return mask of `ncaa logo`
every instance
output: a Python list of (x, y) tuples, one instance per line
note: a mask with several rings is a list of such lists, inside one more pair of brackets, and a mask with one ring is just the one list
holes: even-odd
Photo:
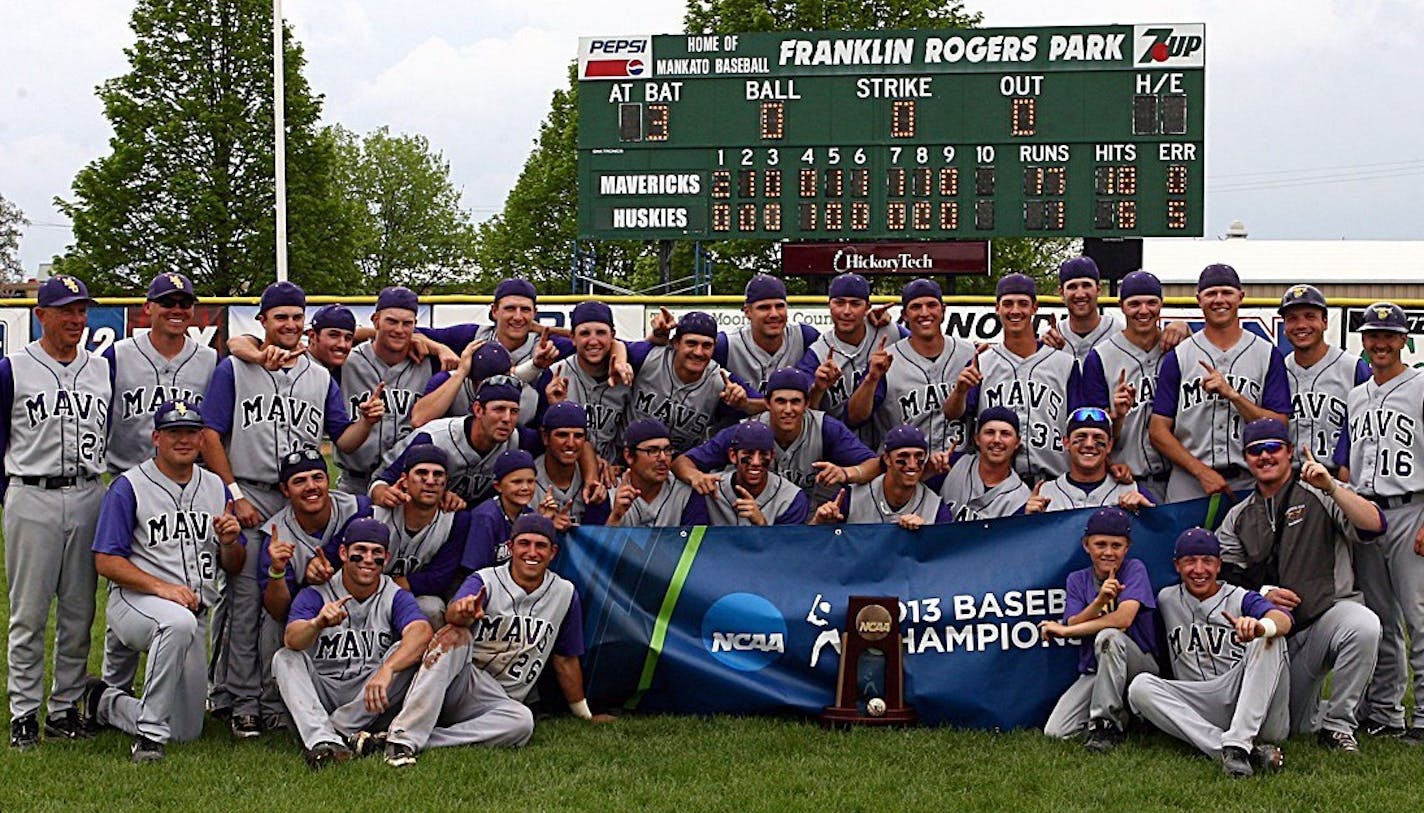
[(1134, 65), (1147, 68), (1170, 67), (1204, 67), (1204, 24), (1178, 25), (1134, 26)]
[(765, 668), (785, 653), (786, 624), (781, 612), (765, 598), (751, 593), (733, 593), (720, 598), (707, 611), (700, 626), (704, 646), (714, 659), (726, 666), (739, 671), (752, 672)]

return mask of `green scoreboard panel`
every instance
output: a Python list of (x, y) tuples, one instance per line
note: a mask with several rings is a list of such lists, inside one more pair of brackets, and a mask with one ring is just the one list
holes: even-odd
[(943, 240), (1022, 236), (1126, 237), (1203, 235), (1205, 41), (1201, 23), (972, 30), (811, 32), (582, 38), (579, 45), (579, 237), (617, 239)]

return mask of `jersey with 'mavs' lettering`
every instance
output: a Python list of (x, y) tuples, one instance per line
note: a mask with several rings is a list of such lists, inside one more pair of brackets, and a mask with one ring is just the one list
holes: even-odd
[[(621, 436), (624, 417), (632, 395), (631, 387), (625, 385), (609, 386), (607, 376), (597, 377), (588, 373), (576, 359), (570, 359), (555, 366), (568, 381), (568, 400), (581, 405), (587, 414), (586, 436), (598, 456), (605, 460), (621, 462)], [(548, 376), (540, 378), (540, 392), (547, 382)]]
[(185, 336), (182, 350), (171, 360), (154, 348), (150, 334), (145, 333), (118, 341), (103, 353), (109, 361), (113, 391), (113, 413), (109, 430), (107, 461), (110, 473), (123, 473), (152, 456), (153, 413), (164, 401), (183, 400), (197, 405), (203, 398), (217, 361), (216, 351)]
[(127, 557), (138, 569), (167, 583), (187, 586), (207, 608), (214, 606), (226, 580), (219, 566), (218, 540), (213, 529), (213, 519), (224, 512), (228, 495), (220, 477), (199, 466), (194, 466), (190, 481), (180, 485), (162, 472), (152, 458), (114, 478), (104, 497), (92, 548), (97, 553)]
[(1381, 385), (1372, 378), (1351, 390), (1348, 402), (1348, 432), (1341, 435), (1335, 458), (1337, 464), (1348, 464), (1351, 484), (1363, 495), (1385, 497), (1400, 496), (1424, 491), (1424, 370), (1406, 367), (1402, 372)]
[(891, 429), (902, 424), (914, 425), (926, 434), (931, 451), (945, 451), (952, 445), (964, 449), (970, 434), (969, 426), (972, 422), (967, 415), (954, 420), (945, 418), (943, 407), (960, 372), (975, 356), (975, 346), (967, 341), (946, 335), (941, 352), (935, 358), (926, 358), (913, 349), (910, 338), (902, 339), (886, 348), (893, 361), (877, 388), (874, 418), (881, 438)]
[[(341, 681), (347, 681), (368, 676), (378, 668), (391, 648), (399, 642), (406, 627), (413, 623), (427, 621), (414, 597), (396, 585), (389, 576), (382, 575), (375, 593), (363, 600), (352, 598), (342, 606), (348, 617), (339, 624), (321, 630), (307, 651), (319, 675)], [(351, 595), (344, 582), (344, 574), (339, 570), (327, 583), (304, 588), (292, 601), (288, 623), (311, 620), (319, 614), (323, 605)]]
[(1058, 327), (1065, 343), (1065, 350), (1080, 362), (1087, 356), (1088, 352), (1122, 330), (1123, 326), (1114, 315), (1110, 314), (1103, 314), (1097, 327), (1085, 335), (1079, 335), (1071, 329), (1068, 318), (1058, 321)]
[[(852, 394), (864, 378), (869, 365), (869, 355), (879, 347), (882, 340), (887, 341), (887, 346), (903, 337), (903, 329), (891, 323), (880, 327), (868, 327), (861, 341), (857, 345), (840, 340), (833, 330), (826, 331), (809, 347), (797, 366), (814, 379), (816, 369), (828, 359), (843, 371), (841, 377), (825, 391), (817, 408), (841, 421), (846, 422), (845, 408)], [(878, 448), (880, 443), (876, 421), (870, 420), (853, 430), (869, 448)]]
[(1232, 348), (1223, 350), (1212, 344), (1202, 332), (1195, 333), (1163, 357), (1152, 413), (1173, 419), (1173, 433), (1189, 453), (1210, 468), (1217, 469), (1233, 465), (1245, 467), (1245, 459), (1241, 441), (1243, 421), (1240, 413), (1230, 401), (1203, 388), (1202, 381), (1208, 373), (1202, 361), (1220, 371), (1235, 390), (1263, 408), (1289, 416), (1291, 408), (1289, 386), (1281, 354), (1271, 343), (1245, 330)]
[(966, 411), (973, 409), (976, 416), (992, 406), (1006, 407), (1017, 413), (1020, 423), (1020, 447), (1014, 459), (1015, 470), (1025, 481), (1034, 482), (1061, 474), (1068, 468), (1062, 440), (1069, 413), (1068, 388), (1076, 364), (1071, 354), (1041, 344), (1029, 357), (1022, 357), (1000, 345), (993, 345), (980, 355), (979, 366), (983, 376), (981, 383), (968, 394)]
[(387, 365), (376, 353), (374, 342), (368, 341), (357, 346), (349, 355), (341, 369), (340, 386), (350, 415), (358, 415), (360, 405), (370, 398), (380, 384), (384, 383), (383, 397), (385, 411), (380, 423), (373, 427), (366, 441), (351, 454), (335, 450), (336, 463), (344, 470), (368, 476), (379, 466), (384, 454), (411, 431), (410, 409), (421, 396), (434, 371), (432, 358), (420, 363), (404, 357), (394, 365)]
[(1157, 610), (1162, 618), (1166, 634), (1166, 645), (1176, 679), (1199, 681), (1213, 679), (1231, 670), (1245, 655), (1246, 645), (1236, 640), (1233, 626), (1221, 614), (1227, 612), (1234, 618), (1244, 616), (1261, 619), (1275, 607), (1258, 593), (1230, 584), (1221, 583), (1219, 592), (1204, 600), (1199, 600), (1188, 592), (1182, 583), (1161, 589), (1157, 596)]
[(54, 360), (36, 340), (13, 355), (0, 359), (0, 405), (4, 406), (0, 438), (4, 451), (4, 473), (10, 476), (57, 477), (97, 477), (105, 468), (111, 390), (108, 363), (104, 358), (79, 347), (76, 358), (67, 365)]
[(1371, 371), (1367, 362), (1336, 347), (1327, 349), (1325, 356), (1310, 367), (1301, 367), (1294, 352), (1284, 357), (1284, 363), (1291, 389), (1291, 412), (1290, 429), (1297, 463), (1302, 463), (1307, 447), (1317, 460), (1323, 463), (1332, 455), (1338, 443), (1340, 432), (1346, 421), (1347, 404), (1350, 391), (1370, 377)]
[[(629, 361), (636, 373), (624, 425), (643, 418), (656, 418), (668, 427), (673, 447), (679, 452), (684, 452), (708, 439), (711, 427), (717, 419), (733, 420), (745, 417), (743, 411), (730, 409), (720, 398), (725, 386), (721, 368), (715, 361), (709, 361), (701, 376), (691, 383), (683, 383), (674, 370), (675, 350), (671, 347), (656, 347), (643, 342), (633, 342), (628, 345)], [(738, 375), (728, 372), (732, 381), (744, 387), (751, 399), (761, 398), (761, 392)]]
[(1021, 511), (1031, 493), (1016, 472), (1010, 470), (1006, 479), (991, 487), (985, 486), (979, 471), (977, 454), (965, 454), (955, 461), (941, 486), (940, 496), (949, 514), (949, 521), (959, 522), (987, 519), (1012, 515)]
[(484, 616), (470, 625), (472, 665), (494, 676), (512, 700), (523, 701), (533, 687), (551, 655), (575, 657), (584, 654), (582, 609), (577, 592), (571, 583), (551, 571), (546, 571), (542, 583), (530, 593), (514, 581), (508, 566), (495, 566), (481, 569), (470, 575), (458, 590), (454, 600), (474, 595), (485, 587)]

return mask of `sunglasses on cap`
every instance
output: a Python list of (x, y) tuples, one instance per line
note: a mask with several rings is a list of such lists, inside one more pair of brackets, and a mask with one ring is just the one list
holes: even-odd
[(306, 461), (322, 460), (322, 455), (318, 449), (309, 447), (288, 453), (283, 459), (283, 465), (292, 465)]
[(1254, 456), (1264, 454), (1274, 454), (1279, 452), (1287, 447), (1287, 442), (1279, 440), (1262, 440), (1254, 443), (1247, 447), (1245, 451), (1247, 455)]
[(1098, 407), (1081, 407), (1074, 410), (1069, 417), (1069, 422), (1110, 422), (1109, 414), (1103, 409)]
[(499, 374), (490, 376), (480, 381), (480, 386), (490, 385), (493, 386), (510, 386), (520, 390), (524, 386), (524, 382), (518, 378), (507, 374)]

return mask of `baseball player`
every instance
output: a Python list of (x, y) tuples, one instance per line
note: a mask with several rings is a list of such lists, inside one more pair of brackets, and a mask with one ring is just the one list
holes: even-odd
[(4, 452), (0, 484), (5, 484), (3, 522), (9, 608), (7, 688), (11, 718), (11, 747), (24, 751), (38, 744), (46, 627), (51, 604), (57, 599), (53, 681), (44, 728), (47, 737), (72, 739), (87, 736), (87, 727), (75, 706), (84, 688), (97, 579), (90, 547), (105, 489), (99, 477), (104, 472), (111, 399), (109, 362), (84, 348), (88, 306), (92, 301), (82, 280), (59, 274), (39, 285), (35, 314), (42, 336), (0, 361), (0, 448)]
[[(1247, 462), (1257, 485), (1250, 495), (1228, 511), (1219, 530), (1224, 574), (1234, 583), (1261, 592), (1269, 601), (1292, 613), (1290, 701), (1292, 728), (1300, 732), (1318, 732), (1318, 740), (1329, 749), (1356, 752), (1356, 711), (1375, 666), (1381, 627), (1378, 617), (1366, 607), (1354, 582), (1352, 562), (1357, 543), (1374, 541), (1386, 529), (1383, 513), (1377, 506), (1334, 480), (1308, 449), (1298, 479), (1290, 468), (1293, 455), (1287, 427), (1272, 418), (1250, 422), (1243, 431)], [(1329, 701), (1321, 699), (1321, 687), (1333, 667), (1334, 673)]]
[[(817, 488), (835, 493), (844, 483), (867, 483), (881, 472), (878, 458), (840, 421), (819, 410), (807, 409), (807, 398), (812, 386), (810, 377), (797, 368), (782, 368), (769, 376), (766, 400), (769, 409), (753, 419), (772, 427), (776, 442), (776, 473), (807, 492), (809, 499)], [(673, 460), (673, 473), (703, 495), (715, 494), (716, 486), (707, 473), (724, 467), (737, 427), (720, 430), (715, 437)]]
[(1079, 677), (1060, 698), (1043, 730), (1049, 737), (1069, 739), (1086, 729), (1085, 748), (1098, 753), (1110, 751), (1123, 741), (1128, 714), (1124, 703), (1129, 682), (1142, 672), (1156, 674), (1155, 597), (1142, 561), (1126, 558), (1131, 544), (1131, 516), (1120, 508), (1108, 507), (1095, 510), (1087, 520), (1082, 544), (1091, 561), (1091, 566), (1071, 573), (1067, 580), (1063, 622), (1044, 620), (1039, 627), (1046, 638), (1070, 638), (1080, 641)]
[(1136, 480), (1159, 496), (1165, 493), (1171, 465), (1149, 441), (1149, 425), (1163, 352), (1162, 343), (1164, 332), (1161, 327), (1162, 285), (1156, 277), (1146, 271), (1134, 271), (1123, 278), (1119, 287), (1120, 304), (1126, 323), (1123, 330), (1096, 344), (1084, 357), (1069, 388), (1070, 406), (1096, 406), (1107, 410), (1113, 419), (1115, 440), (1111, 460), (1132, 474)]
[(731, 466), (714, 475), (716, 489), (706, 500), (711, 525), (797, 525), (806, 523), (809, 516), (809, 502), (805, 492), (774, 472), (776, 444), (772, 428), (754, 420), (747, 420), (735, 426), (727, 457)]
[(515, 449), (502, 452), (496, 460), (493, 467), (495, 496), (470, 509), (470, 529), (463, 549), (458, 576), (461, 581), (471, 573), (494, 564), (501, 564), (508, 560), (509, 552), (507, 545), (513, 525), (520, 516), (535, 512), (535, 499), (538, 489), (536, 468), (533, 456), (524, 450)]
[(1284, 292), (1278, 312), (1285, 323), (1286, 336), (1295, 350), (1284, 358), (1291, 394), (1290, 426), (1297, 467), (1303, 463), (1307, 451), (1322, 464), (1333, 466), (1333, 453), (1346, 420), (1347, 399), (1351, 390), (1371, 376), (1370, 363), (1326, 342), (1325, 332), (1328, 327), (1327, 301), (1319, 290), (1309, 285), (1295, 285)]
[[(518, 425), (522, 384), (515, 378), (506, 375), (491, 377), (480, 383), (470, 416), (438, 419), (414, 431), (388, 453), (386, 465), (373, 481), (369, 492), (374, 503), (387, 507), (396, 507), (400, 496), (389, 493), (406, 469), (405, 452), (416, 444), (434, 444), (446, 453), (450, 462), (448, 473), (448, 490), (467, 505), (473, 506), (489, 496), (494, 478), (492, 465), (503, 451), (520, 448), (539, 450), (538, 434)], [(447, 503), (447, 508), (463, 507)]]
[[(883, 340), (894, 343), (909, 334), (904, 328), (890, 324), (884, 313), (889, 304), (873, 310), (870, 306), (870, 286), (864, 277), (850, 272), (835, 276), (829, 286), (828, 307), (834, 330), (823, 333), (808, 349), (797, 366), (813, 378), (813, 387), (808, 396), (808, 404), (843, 422), (847, 420), (846, 407), (851, 395), (866, 375), (870, 357)], [(855, 432), (868, 447), (878, 448), (880, 444), (875, 421), (865, 421)]]
[(683, 527), (709, 524), (705, 499), (686, 484), (671, 475), (670, 464), (675, 453), (667, 427), (656, 419), (646, 418), (628, 424), (623, 432), (625, 471), (617, 489), (610, 500), (610, 513), (604, 524), (617, 527)]
[(535, 502), (554, 511), (556, 528), (562, 533), (575, 524), (601, 524), (609, 508), (605, 489), (597, 503), (590, 504), (586, 499), (585, 482), (579, 465), (588, 446), (587, 429), (591, 419), (583, 406), (569, 400), (550, 405), (541, 419), (541, 443), (546, 452), (535, 461), (538, 492)]
[(223, 577), (240, 571), (245, 550), (239, 543), (241, 524), (227, 510), (228, 498), (220, 478), (196, 464), (204, 422), (196, 406), (186, 400), (166, 401), (149, 415), (154, 427), (149, 433), (156, 455), (115, 478), (104, 498), (92, 547), (98, 572), (111, 582), (105, 621), (107, 631), (127, 651), (148, 651), (148, 662), (142, 698), (93, 678), (86, 686), (82, 704), (86, 718), (97, 725), (112, 725), (134, 736), (130, 757), (135, 763), (163, 760), (165, 742), (195, 740), (202, 732), (206, 684), (207, 613), (220, 596)]
[(1284, 764), (1279, 747), (1268, 743), (1283, 742), (1289, 733), (1287, 647), (1276, 639), (1291, 632), (1293, 617), (1252, 590), (1220, 582), (1221, 548), (1215, 535), (1199, 527), (1182, 532), (1174, 544), (1174, 565), (1182, 581), (1157, 592), (1157, 608), (1165, 628), (1165, 643), (1175, 680), (1148, 673), (1138, 675), (1129, 685), (1128, 698), (1132, 710), (1165, 732), (1187, 742), (1221, 763), (1229, 778), (1251, 777), (1257, 767), (1276, 771)]
[(259, 337), (246, 334), (230, 337), (227, 343), (229, 354), (242, 361), (263, 366), (274, 371), (282, 369), (297, 355), (306, 354), (331, 373), (334, 379), (339, 383), (342, 368), (350, 353), (356, 337), (356, 323), (354, 313), (344, 305), (328, 304), (317, 309), (306, 323), (305, 343), (300, 342), (293, 348), (263, 342)]
[(1067, 469), (1062, 439), (1069, 410), (1068, 388), (1076, 364), (1072, 355), (1038, 343), (1033, 332), (1033, 321), (1039, 307), (1033, 279), (1021, 274), (1007, 274), (996, 284), (996, 312), (1004, 329), (1004, 343), (984, 348), (958, 375), (951, 398), (943, 405), (947, 417), (956, 418), (963, 414), (976, 415), (993, 406), (1007, 406), (1018, 414), (1023, 432), (1014, 467), (1022, 479), (1033, 483), (1060, 475)]
[(747, 319), (747, 324), (730, 333), (721, 333), (717, 336), (713, 359), (732, 373), (751, 383), (758, 392), (764, 392), (772, 371), (796, 365), (819, 337), (819, 331), (807, 324), (789, 325), (787, 310), (787, 293), (784, 283), (775, 276), (759, 272), (749, 280), (744, 290), (744, 304), (742, 310)]
[(626, 417), (627, 424), (643, 418), (654, 418), (668, 426), (676, 451), (683, 452), (707, 440), (710, 428), (716, 422), (759, 413), (766, 408), (761, 393), (738, 374), (728, 372), (713, 359), (717, 333), (715, 320), (705, 312), (691, 311), (680, 316), (672, 346), (661, 347), (645, 342), (633, 342), (628, 347), (629, 362), (636, 373)]
[(1020, 442), (1018, 414), (1007, 407), (995, 406), (980, 412), (975, 439), (977, 453), (962, 455), (953, 463), (940, 488), (940, 497), (951, 522), (978, 520), (1013, 515), (1023, 511), (1031, 492), (1012, 467)]
[(936, 493), (921, 482), (930, 462), (929, 443), (923, 432), (915, 427), (903, 424), (887, 433), (882, 454), (884, 473), (867, 483), (848, 486), (817, 508), (808, 524), (823, 525), (844, 523), (895, 523), (908, 530), (917, 530), (925, 524), (953, 521)]
[[(1404, 364), (1401, 355), (1408, 339), (1409, 323), (1403, 309), (1384, 301), (1366, 307), (1360, 329), (1373, 374), (1369, 380), (1351, 390), (1347, 404), (1349, 432), (1342, 432), (1334, 463), (1346, 467), (1340, 474), (1357, 492), (1383, 509), (1387, 530), (1374, 544), (1356, 546), (1355, 574), (1367, 605), (1380, 618), (1383, 627), (1375, 673), (1365, 696), (1362, 726), (1370, 734), (1402, 737), (1410, 744), (1424, 744), (1424, 492), (1424, 371)], [(1403, 701), (1406, 684), (1406, 653), (1414, 674), (1414, 705), (1411, 728), (1406, 734)], [(1407, 651), (1400, 619), (1410, 635)]]
[(1140, 508), (1153, 506), (1152, 498), (1132, 483), (1120, 483), (1109, 476), (1108, 461), (1113, 444), (1112, 425), (1107, 412), (1099, 407), (1080, 407), (1070, 413), (1067, 427), (1068, 471), (1058, 477), (1038, 482), (1025, 506), (1025, 513), (1032, 513), (1114, 505), (1135, 512)]
[[(396, 489), (404, 501), (394, 507), (374, 506), (370, 515), (390, 528), (391, 537), (387, 550), (387, 561), (384, 571), (398, 586), (414, 595), (422, 612), (434, 627), (443, 625), (445, 598), (455, 586), (455, 578), (471, 527), (471, 512), (467, 510), (451, 512), (441, 508), (446, 493), (448, 458), (444, 451), (430, 444), (422, 444), (407, 451), (408, 469)], [(344, 530), (335, 535), (323, 548), (327, 562), (340, 562), (339, 548), (344, 542)]]
[[(550, 404), (565, 399), (583, 406), (588, 418), (587, 437), (600, 459), (616, 462), (620, 459), (619, 435), (631, 396), (632, 368), (626, 363), (627, 348), (616, 338), (611, 308), (602, 302), (586, 301), (576, 305), (571, 314), (575, 358), (558, 364), (546, 378), (543, 389)], [(614, 361), (615, 351), (621, 351), (623, 362)]]
[(1237, 315), (1244, 294), (1237, 272), (1229, 265), (1213, 264), (1202, 270), (1196, 288), (1206, 326), (1163, 357), (1149, 427), (1150, 442), (1174, 466), (1167, 485), (1165, 501), (1176, 502), (1213, 494), (1240, 491), (1250, 487), (1251, 479), (1242, 455), (1241, 426), (1253, 420), (1270, 416), (1286, 423), (1290, 414), (1290, 391), (1282, 356), (1273, 344), (1243, 329)]
[(903, 287), (901, 301), (902, 319), (909, 327), (909, 336), (887, 345), (890, 337), (882, 336), (870, 356), (865, 375), (853, 393), (846, 407), (847, 426), (856, 427), (874, 418), (881, 437), (893, 427), (903, 424), (915, 425), (926, 434), (932, 452), (944, 451), (953, 446), (964, 446), (970, 432), (964, 419), (946, 419), (943, 408), (950, 395), (954, 379), (975, 355), (975, 346), (958, 338), (946, 336), (943, 329), (944, 307), (942, 292), (938, 284), (928, 279), (915, 279)]
[(534, 730), (534, 717), (524, 701), (550, 659), (561, 689), (575, 717), (600, 723), (612, 718), (591, 713), (584, 694), (580, 657), (584, 651), (581, 606), (574, 586), (547, 568), (558, 550), (555, 530), (547, 518), (531, 513), (520, 517), (513, 527), (509, 545), (512, 555), (507, 564), (483, 568), (466, 579), (447, 608), (447, 624), (431, 642), (401, 709), (390, 725), (384, 760), (396, 768), (414, 764), (417, 752), (429, 748), (469, 744), (519, 747), (528, 742)]
[[(502, 280), (496, 287), (489, 315), (493, 324), (484, 326), (469, 323), (440, 328), (417, 328), (423, 336), (459, 355), (472, 343), (494, 341), (509, 351), (514, 366), (536, 363), (543, 369), (575, 352), (573, 344), (564, 336), (553, 336), (536, 321), (537, 293), (531, 282), (518, 278)], [(473, 386), (444, 373), (432, 376), (422, 403), (417, 404), (412, 416), (413, 425), (418, 426), (440, 417), (462, 417), (469, 412)], [(536, 426), (540, 389), (534, 388), (521, 391), (520, 425)]]
[(284, 647), (275, 654), (271, 667), (283, 701), (291, 712), (311, 769), (351, 759), (350, 740), (355, 740), (364, 729), (397, 708), (434, 633), (414, 597), (382, 572), (388, 556), (389, 527), (372, 518), (361, 518), (348, 525), (340, 551), (341, 569), (323, 584), (306, 587), (293, 599), (283, 638)]
[[(188, 336), (197, 300), (191, 281), (182, 274), (169, 272), (153, 277), (142, 310), (150, 326), (147, 332), (138, 332), (107, 347), (102, 354), (109, 362), (113, 397), (107, 452), (109, 474), (118, 475), (152, 457), (153, 413), (160, 404), (177, 399), (193, 405), (200, 403), (217, 360), (215, 349), (200, 345)], [(138, 654), (119, 643), (113, 632), (106, 632), (103, 673), (106, 684), (131, 690), (138, 663)]]
[[(419, 428), (440, 417), (468, 415), (479, 384), (488, 378), (496, 376), (512, 376), (513, 361), (508, 351), (498, 341), (480, 341), (469, 343), (461, 353), (454, 368), (434, 375), (427, 384), (425, 393), (411, 406), (410, 421), (413, 428)], [(446, 384), (451, 380), (457, 381), (459, 386)], [(525, 400), (521, 391), (521, 406)], [(521, 387), (525, 382), (520, 378)]]
[(1092, 257), (1080, 256), (1061, 262), (1058, 271), (1060, 296), (1068, 311), (1067, 331), (1054, 319), (1043, 339), (1044, 344), (1056, 349), (1065, 350), (1081, 363), (1089, 351), (1119, 331), (1123, 327), (1113, 316), (1100, 314), (1098, 303), (1101, 274)]
[[(278, 371), (229, 357), (217, 363), (201, 406), (205, 422), (203, 460), (227, 485), (238, 519), (249, 529), (259, 526), (284, 506), (287, 500), (278, 488), (280, 461), (292, 451), (318, 447), (325, 433), (342, 452), (353, 452), (363, 444), (384, 413), (384, 403), (377, 397), (361, 405), (359, 420), (350, 420), (339, 388), (328, 370), (305, 355), (297, 353), (305, 318), (305, 292), (290, 281), (267, 285), (260, 300), (258, 319), (265, 329), (264, 346), (274, 345), (289, 354)], [(257, 657), (261, 614), (257, 567), (264, 545), (260, 533), (244, 533), (246, 556), (242, 573), (228, 583), (221, 613), (222, 645), (215, 659), (211, 703), (215, 709), (231, 708), (233, 733), (245, 738), (260, 736), (259, 704), (261, 665)]]
[(351, 453), (336, 451), (335, 461), (341, 472), (339, 487), (348, 493), (366, 495), (372, 475), (387, 452), (411, 431), (410, 409), (421, 396), (428, 381), (439, 370), (437, 358), (428, 357), (423, 361), (412, 360), (410, 343), (419, 306), (418, 296), (408, 288), (393, 286), (381, 290), (372, 319), (376, 336), (354, 348), (341, 368), (339, 382), (350, 412), (356, 413), (363, 402), (378, 396), (386, 404), (383, 418), (360, 448)]

